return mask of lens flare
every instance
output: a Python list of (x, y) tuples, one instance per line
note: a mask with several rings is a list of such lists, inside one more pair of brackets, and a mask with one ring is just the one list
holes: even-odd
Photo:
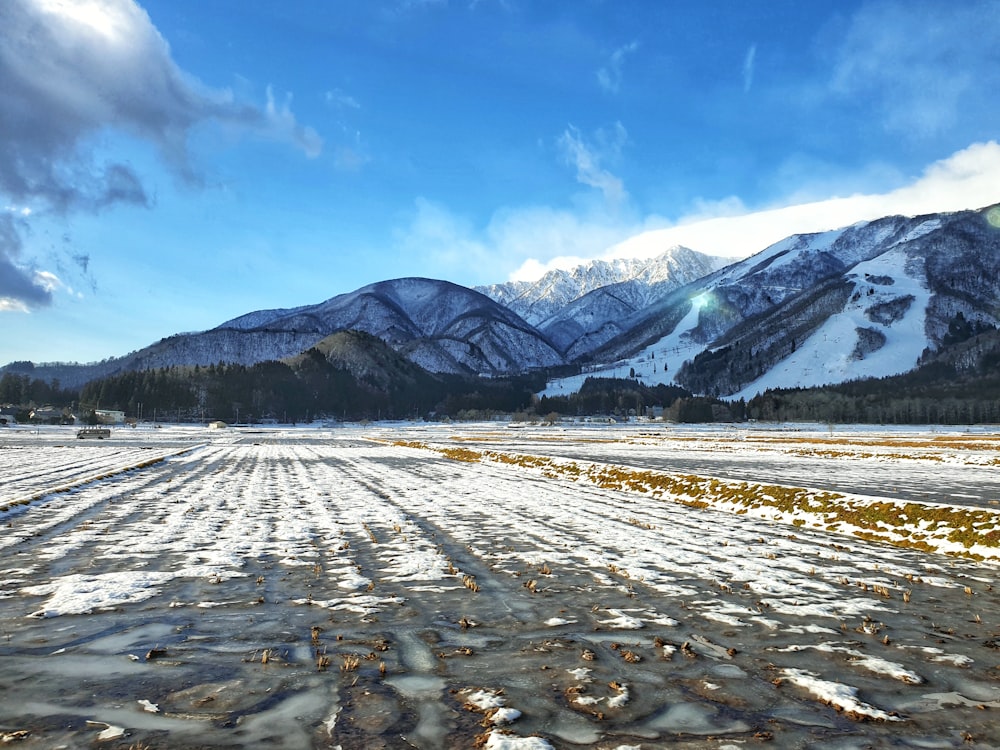
[(995, 228), (1000, 228), (1000, 205), (990, 208), (986, 213), (986, 219), (989, 224)]

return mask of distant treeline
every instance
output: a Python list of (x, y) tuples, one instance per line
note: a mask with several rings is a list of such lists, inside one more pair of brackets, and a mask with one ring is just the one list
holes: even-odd
[(541, 396), (536, 408), (539, 414), (582, 415), (606, 415), (621, 416), (654, 414), (673, 421), (686, 423), (742, 420), (744, 406), (741, 402), (729, 404), (718, 399), (694, 396), (691, 392), (679, 386), (659, 384), (648, 386), (634, 379), (623, 379), (587, 377), (578, 392), (564, 396)]
[(10, 404), (18, 406), (25, 406), (30, 405), (39, 406), (49, 404), (60, 406), (69, 406), (78, 398), (77, 391), (62, 389), (58, 380), (54, 380), (48, 383), (26, 374), (11, 372), (5, 372), (0, 378), (0, 404)]
[[(636, 379), (587, 378), (577, 394), (535, 397), (546, 385), (545, 373), (494, 379), (433, 375), (400, 358), (381, 362), (377, 368), (357, 369), (358, 377), (314, 348), (290, 362), (266, 362), (251, 366), (225, 364), (126, 372), (86, 384), (79, 392), (62, 389), (57, 381), (46, 383), (25, 373), (4, 373), (0, 378), (0, 404), (12, 404), (23, 409), (45, 405), (70, 408), (83, 419), (94, 409), (117, 409), (132, 417), (178, 421), (220, 420), (249, 422), (268, 418), (297, 423), (318, 418), (362, 420), (422, 418), (491, 419), (503, 415), (568, 416), (603, 415), (617, 416), (650, 415), (678, 422), (740, 421), (744, 419), (885, 424), (953, 424), (1000, 423), (1000, 333), (988, 332), (972, 337), (946, 361), (937, 358), (909, 374), (824, 387), (770, 390), (746, 403), (698, 396), (677, 385), (645, 385)], [(368, 354), (379, 345), (362, 338), (361, 343)]]
[(126, 372), (86, 384), (77, 394), (17, 375), (4, 376), (7, 402), (77, 406), (81, 417), (95, 409), (123, 410), (128, 417), (177, 421), (203, 421), (213, 419), (245, 422), (271, 418), (286, 422), (300, 422), (317, 418), (360, 419), (432, 418), (489, 419), (512, 414), (577, 416), (584, 415), (630, 416), (653, 413), (676, 421), (691, 422), (742, 419), (742, 403), (734, 407), (716, 399), (696, 397), (682, 387), (662, 385), (646, 386), (633, 379), (587, 378), (579, 392), (565, 397), (535, 397), (546, 386), (544, 373), (505, 378), (483, 379), (431, 375), (417, 369), (389, 380), (358, 378), (312, 350), (293, 365), (270, 361), (251, 366), (224, 364)]
[(907, 374), (893, 377), (855, 381), (838, 385), (807, 389), (785, 389), (768, 391), (748, 402), (746, 409), (748, 417), (764, 420), (789, 421), (813, 421), (833, 423), (909, 424), (1000, 424), (1000, 372), (994, 367), (991, 372), (988, 363), (977, 372), (962, 372), (945, 363), (934, 363)]
[(510, 413), (530, 404), (534, 382), (527, 378), (480, 380), (426, 375), (396, 380), (381, 388), (329, 363), (320, 353), (308, 354), (295, 368), (281, 362), (265, 362), (250, 366), (221, 364), (204, 367), (173, 367), (154, 371), (130, 372), (86, 384), (80, 392), (80, 401), (85, 407), (119, 409), (132, 416), (188, 421), (215, 419), (243, 422), (271, 418), (286, 422), (299, 422), (319, 418), (358, 420), (419, 418), (441, 414), (456, 414), (462, 410), (492, 410)]

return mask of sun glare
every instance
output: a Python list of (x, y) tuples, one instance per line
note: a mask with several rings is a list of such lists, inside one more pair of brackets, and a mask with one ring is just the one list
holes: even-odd
[(986, 214), (986, 218), (988, 223), (995, 228), (1000, 228), (1000, 204), (989, 209)]

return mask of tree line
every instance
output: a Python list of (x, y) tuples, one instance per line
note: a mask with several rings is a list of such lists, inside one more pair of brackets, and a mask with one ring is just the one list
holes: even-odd
[(814, 421), (830, 423), (907, 424), (1000, 424), (1000, 370), (986, 362), (977, 372), (962, 371), (947, 363), (935, 362), (905, 375), (856, 381), (819, 388), (770, 390), (750, 400), (746, 409), (748, 417), (767, 421)]
[(517, 413), (533, 417), (599, 415), (622, 417), (652, 415), (679, 422), (759, 420), (889, 424), (1000, 424), (1000, 334), (980, 331), (958, 318), (948, 333), (975, 350), (975, 366), (960, 365), (967, 360), (960, 350), (949, 362), (936, 359), (907, 374), (820, 387), (769, 390), (746, 403), (696, 395), (677, 385), (646, 385), (635, 379), (587, 378), (578, 392), (562, 396), (534, 396), (545, 388), (546, 372), (494, 379), (433, 375), (404, 361), (387, 364), (378, 372), (356, 376), (314, 348), (291, 362), (265, 362), (253, 365), (222, 364), (124, 372), (86, 384), (80, 391), (61, 388), (58, 381), (44, 382), (25, 373), (7, 372), (0, 375), (0, 404), (18, 406), (17, 420), (27, 420), (30, 408), (45, 405), (71, 409), (83, 420), (96, 409), (122, 410), (128, 417), (169, 421), (256, 421), (269, 418), (285, 422), (301, 422), (319, 418), (358, 420), (425, 418), (487, 419)]
[(62, 388), (57, 379), (47, 382), (24, 373), (4, 372), (0, 379), (0, 404), (10, 404), (27, 408), (49, 404), (61, 406), (69, 406), (76, 401), (78, 395), (76, 390)]
[(526, 377), (491, 380), (476, 380), (454, 376), (434, 376), (420, 370), (416, 376), (395, 378), (377, 385), (374, 378), (357, 377), (347, 370), (330, 363), (320, 352), (311, 349), (292, 366), (284, 362), (270, 361), (253, 365), (219, 364), (202, 367), (177, 367), (141, 372), (128, 372), (86, 384), (78, 397), (84, 408), (120, 409), (128, 415), (150, 419), (155, 415), (174, 421), (202, 421), (216, 419), (233, 422), (248, 422), (274, 418), (282, 422), (301, 422), (321, 418), (349, 420), (406, 419), (457, 415), (462, 410), (508, 413), (530, 405), (536, 381)]
[(604, 415), (620, 417), (656, 415), (672, 421), (689, 423), (723, 421), (738, 421), (743, 419), (745, 406), (742, 402), (728, 403), (716, 398), (696, 396), (683, 387), (663, 384), (647, 385), (635, 379), (587, 377), (578, 392), (564, 396), (541, 396), (536, 407), (538, 414), (557, 414), (563, 416)]

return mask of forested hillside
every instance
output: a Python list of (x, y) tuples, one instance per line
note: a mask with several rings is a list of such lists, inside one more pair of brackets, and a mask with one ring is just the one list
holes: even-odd
[(952, 346), (938, 354), (928, 356), (928, 361), (915, 371), (894, 377), (862, 380), (819, 388), (770, 390), (748, 402), (747, 411), (748, 417), (767, 420), (817, 421), (837, 423), (920, 424), (1000, 424), (1000, 332), (993, 330), (977, 333), (984, 327), (967, 323), (962, 317), (955, 317), (946, 334)]

